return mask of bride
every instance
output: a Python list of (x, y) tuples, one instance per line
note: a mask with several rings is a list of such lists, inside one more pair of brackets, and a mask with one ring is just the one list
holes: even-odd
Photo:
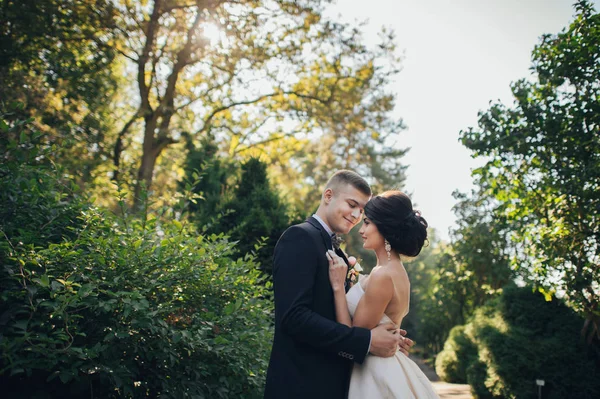
[[(348, 326), (357, 326), (370, 329), (382, 323), (391, 321), (399, 326), (409, 310), (410, 284), (408, 276), (400, 257), (402, 255), (413, 257), (419, 254), (427, 236), (427, 223), (418, 211), (413, 210), (412, 203), (409, 197), (398, 191), (388, 191), (371, 199), (364, 208), (365, 216), (359, 234), (363, 237), (363, 248), (373, 250), (377, 257), (377, 264), (369, 276), (364, 276), (346, 294), (344, 284), (347, 274), (347, 264), (331, 250), (327, 254), (329, 262), (329, 275), (334, 294), (337, 321)], [(348, 399), (367, 398), (438, 398), (430, 382), (417, 365), (399, 350), (393, 357), (385, 358), (368, 355), (363, 364), (355, 364), (351, 376)]]

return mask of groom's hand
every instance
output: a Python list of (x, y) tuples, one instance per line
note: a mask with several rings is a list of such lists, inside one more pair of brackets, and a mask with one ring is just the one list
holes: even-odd
[(371, 330), (371, 340), (370, 353), (376, 356), (383, 357), (390, 357), (394, 355), (398, 349), (403, 338), (400, 329), (396, 327), (396, 325), (392, 323), (387, 323), (378, 326)]

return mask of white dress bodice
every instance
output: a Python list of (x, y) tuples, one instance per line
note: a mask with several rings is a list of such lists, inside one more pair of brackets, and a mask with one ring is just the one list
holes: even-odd
[[(440, 399), (430, 381), (415, 363), (399, 350), (394, 356), (386, 358), (368, 355), (362, 365), (354, 363), (350, 384), (348, 399)], [(359, 302), (365, 292), (358, 281), (346, 294), (346, 298), (350, 315), (354, 317)], [(392, 321), (385, 313), (379, 323), (380, 324)]]

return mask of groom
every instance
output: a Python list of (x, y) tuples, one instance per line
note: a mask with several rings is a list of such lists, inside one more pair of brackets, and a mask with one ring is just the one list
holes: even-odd
[(308, 398), (342, 399), (346, 397), (353, 362), (362, 363), (368, 353), (376, 356), (387, 357), (394, 355), (400, 344), (402, 352), (409, 351), (412, 341), (402, 339), (398, 329), (392, 324), (382, 325), (370, 330), (356, 327), (351, 328), (336, 322), (333, 293), (329, 280), (326, 251), (332, 248), (332, 237), (333, 233), (346, 234), (361, 220), (364, 206), (371, 197), (371, 191), (367, 182), (355, 172), (344, 170), (335, 173), (327, 183), (317, 213), (303, 223), (288, 228), (280, 238), (275, 249), (273, 273), (275, 308), (275, 333), (265, 389), (265, 399)]

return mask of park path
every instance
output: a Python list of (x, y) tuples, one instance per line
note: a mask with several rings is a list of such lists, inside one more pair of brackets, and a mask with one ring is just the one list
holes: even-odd
[(436, 391), (441, 399), (473, 399), (469, 384), (454, 384), (441, 381), (433, 369), (430, 367), (420, 358), (410, 355), (410, 357), (421, 369), (432, 383)]

